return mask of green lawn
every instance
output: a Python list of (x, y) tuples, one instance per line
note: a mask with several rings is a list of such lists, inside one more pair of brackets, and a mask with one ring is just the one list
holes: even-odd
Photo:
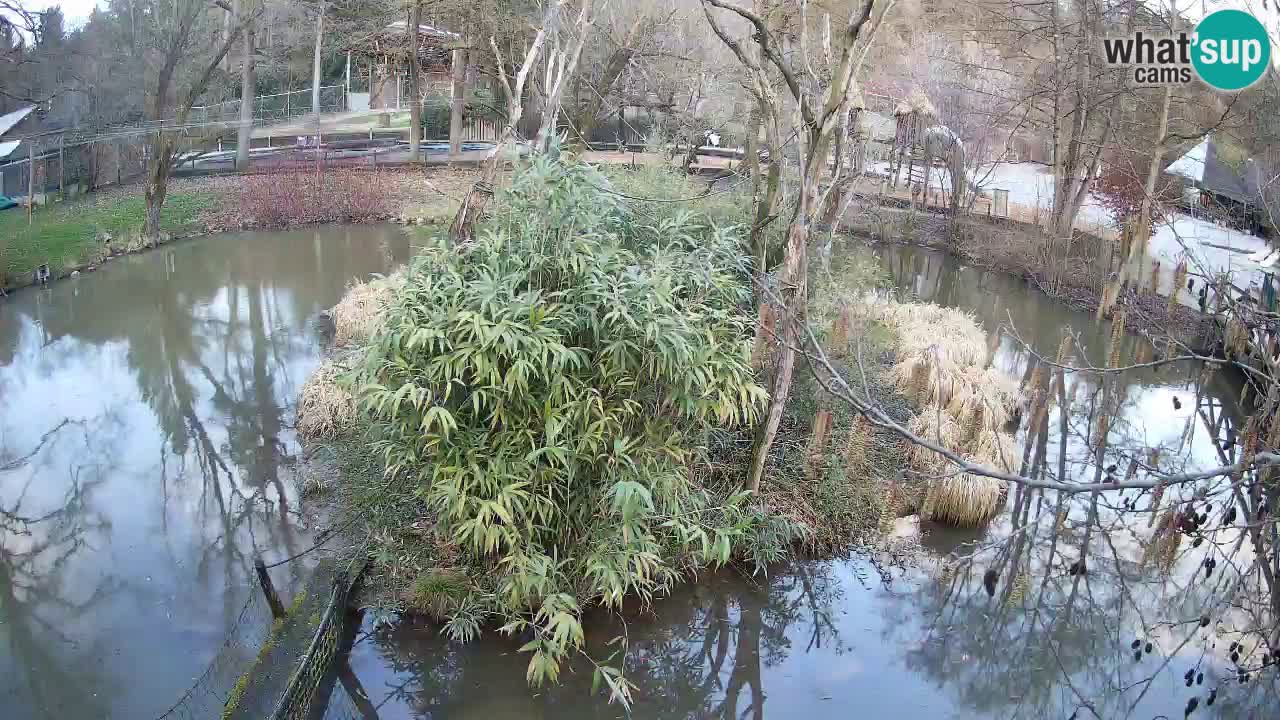
[[(39, 264), (48, 263), (52, 272), (78, 267), (98, 258), (102, 249), (97, 241), (98, 232), (111, 233), (116, 248), (124, 248), (129, 236), (142, 228), (145, 216), (145, 202), (140, 190), (134, 195), (105, 197), (92, 195), (49, 207), (37, 207), (29, 227), (25, 208), (11, 208), (0, 212), (0, 285), (21, 284)], [(217, 196), (208, 192), (178, 192), (169, 194), (162, 211), (162, 228), (173, 235), (189, 232), (198, 228), (202, 214), (217, 204)]]

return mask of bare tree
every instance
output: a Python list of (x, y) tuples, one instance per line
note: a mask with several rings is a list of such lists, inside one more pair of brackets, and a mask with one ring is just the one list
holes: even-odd
[(465, 197), (451, 224), (450, 236), (456, 244), (466, 243), (471, 239), (476, 224), (493, 194), (500, 166), (512, 151), (518, 152), (518, 129), (523, 114), (526, 83), (545, 46), (551, 43), (546, 62), (545, 87), (548, 104), (539, 130), (534, 152), (544, 151), (555, 132), (561, 94), (576, 68), (589, 29), (593, 0), (584, 0), (571, 34), (563, 33), (561, 13), (564, 2), (549, 2), (540, 25), (513, 77), (509, 77), (507, 64), (495, 36), (489, 36), (489, 43), (507, 103), (506, 123), (486, 161), (480, 178)]
[(156, 51), (148, 54), (148, 73), (154, 73), (154, 83), (149, 89), (148, 117), (155, 123), (167, 123), (175, 129), (160, 128), (151, 135), (148, 145), (147, 178), (145, 191), (146, 215), (144, 234), (153, 239), (161, 235), (161, 212), (167, 192), (168, 179), (177, 159), (177, 136), (187, 124), (191, 109), (211, 82), (221, 63), (245, 29), (261, 12), (260, 8), (240, 16), (224, 40), (210, 49), (202, 44), (207, 32), (219, 23), (219, 12), (232, 12), (231, 7), (223, 0), (212, 5), (195, 0), (154, 3), (144, 21), (147, 40)]
[[(747, 488), (757, 490), (788, 398), (796, 359), (795, 348), (804, 342), (793, 330), (804, 316), (807, 299), (807, 245), (811, 227), (826, 198), (818, 186), (826, 168), (832, 133), (847, 120), (857, 77), (866, 55), (866, 49), (885, 14), (892, 9), (892, 0), (873, 18), (874, 0), (868, 0), (849, 15), (838, 38), (840, 49), (839, 57), (826, 53), (832, 59), (821, 76), (814, 70), (815, 60), (811, 55), (806, 0), (800, 2), (800, 61), (784, 51), (781, 40), (764, 16), (724, 0), (703, 0), (704, 12), (714, 32), (749, 70), (757, 93), (773, 116), (782, 117), (786, 111), (773, 91), (766, 66), (779, 73), (794, 105), (793, 121), (800, 148), (800, 175), (794, 210), (787, 231), (787, 244), (778, 282), (780, 293), (779, 308), (783, 338), (779, 348), (766, 417), (757, 434)], [(733, 13), (749, 24), (757, 54), (748, 52), (741, 41), (733, 37), (712, 8)], [(770, 312), (768, 303), (761, 303), (762, 314)], [(822, 45), (831, 48), (830, 39)]]

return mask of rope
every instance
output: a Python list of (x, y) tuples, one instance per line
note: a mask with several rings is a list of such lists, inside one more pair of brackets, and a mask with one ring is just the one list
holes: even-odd
[(264, 565), (268, 570), (288, 563), (298, 559), (322, 547), (337, 534), (353, 525), (356, 521), (362, 519), (363, 515), (357, 514), (349, 518), (343, 523), (327, 528), (319, 533), (317, 541), (309, 547), (293, 555), (272, 563)]

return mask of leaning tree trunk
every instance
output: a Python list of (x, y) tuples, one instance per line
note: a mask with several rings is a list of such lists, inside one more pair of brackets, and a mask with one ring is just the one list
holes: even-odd
[(783, 270), (780, 277), (781, 321), (776, 325), (781, 338), (765, 422), (758, 429), (753, 452), (753, 458), (747, 488), (753, 492), (759, 491), (769, 451), (777, 434), (792, 382), (796, 358), (796, 348), (803, 344), (799, 331), (803, 318), (803, 306), (807, 291), (807, 251), (808, 229), (802, 212), (798, 212), (788, 231), (788, 243)]

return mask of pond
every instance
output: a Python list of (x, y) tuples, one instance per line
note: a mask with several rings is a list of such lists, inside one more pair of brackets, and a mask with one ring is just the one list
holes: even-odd
[[(297, 391), (324, 351), (319, 314), (338, 300), (348, 282), (405, 261), (412, 244), (396, 227), (357, 227), (219, 236), (114, 261), (93, 274), (15, 295), (0, 305), (0, 672), (4, 718), (155, 718), (207, 667), (250, 592), (253, 553), (277, 560), (309, 547), (318, 518), (297, 490), (302, 452), (291, 426)], [(1177, 626), (1154, 629), (1138, 609), (1198, 619), (1198, 589), (1171, 582), (1141, 583), (1138, 539), (1117, 531), (1082, 585), (1066, 574), (1064, 562), (1028, 552), (1028, 564), (1056, 562), (1053, 580), (1024, 590), (1036, 603), (987, 598), (981, 568), (1026, 533), (1012, 532), (1006, 513), (984, 532), (961, 532), (900, 519), (901, 534), (920, 538), (917, 556), (797, 562), (754, 579), (732, 572), (709, 573), (647, 609), (589, 616), (590, 654), (603, 660), (616, 648), (605, 641), (625, 633), (627, 675), (636, 685), (635, 718), (877, 717), (1034, 718), (1101, 717), (1180, 717), (1189, 694), (1182, 676), (1191, 667), (1204, 670), (1206, 688), (1232, 673), (1222, 650), (1184, 642)], [(577, 664), (558, 687), (528, 690), (518, 641), (490, 634), (467, 646), (446, 641), (436, 628), (386, 622), (367, 614), (331, 707), (331, 717), (429, 718), (626, 717), (624, 710), (591, 692), (591, 668)], [(1101, 365), (1109, 329), (1004, 275), (966, 267), (935, 251), (891, 246), (878, 250), (880, 263), (901, 291), (973, 312), (991, 332), (1010, 324), (1037, 353), (1054, 354), (1064, 325), (1075, 329), (1090, 359)], [(1188, 468), (1218, 463), (1212, 435), (1238, 425), (1239, 380), (1218, 372), (1201, 387), (1199, 367), (1171, 367), (1126, 375), (1117, 434), (1126, 442), (1175, 445)], [(1224, 692), (1210, 712), (1236, 718), (1265, 706), (1268, 689), (1254, 683)], [(1043, 453), (1051, 466), (1061, 455), (1074, 473), (1090, 472), (1092, 453), (1073, 431), (1064, 442), (1050, 432)], [(1018, 377), (1028, 373), (1034, 355), (1006, 330), (998, 338), (995, 364)], [(287, 597), (307, 572), (302, 563), (276, 575)], [(1129, 644), (1143, 626), (1156, 649), (1135, 661)], [(1034, 517), (1055, 521), (1052, 504), (1041, 501)], [(1133, 337), (1125, 356), (1145, 352)], [(357, 683), (368, 698), (344, 696)], [(956, 561), (973, 552), (972, 568)]]
[[(6, 718), (156, 718), (184, 693), (210, 662), (249, 595), (254, 551), (271, 561), (309, 547), (315, 521), (295, 490), (300, 446), (290, 426), (299, 386), (319, 362), (323, 350), (319, 314), (338, 300), (349, 282), (407, 260), (411, 244), (396, 227), (342, 227), (292, 232), (232, 234), (176, 244), (109, 262), (96, 272), (0, 299), (0, 716)], [(285, 594), (305, 569), (284, 567), (275, 572)]]

